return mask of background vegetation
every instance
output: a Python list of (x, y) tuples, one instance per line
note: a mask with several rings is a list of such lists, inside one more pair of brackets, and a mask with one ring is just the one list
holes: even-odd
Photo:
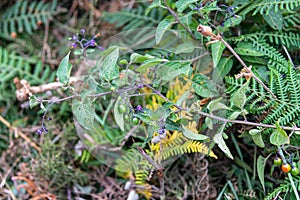
[(205, 199), (299, 199), (300, 183), (299, 169), (300, 83), (300, 0), (217, 0), (183, 0), (175, 1), (169, 0), (139, 1), (134, 0), (74, 1), (14, 1), (2, 0), (0, 4), (1, 9), (0, 28), (0, 181), (0, 199)]

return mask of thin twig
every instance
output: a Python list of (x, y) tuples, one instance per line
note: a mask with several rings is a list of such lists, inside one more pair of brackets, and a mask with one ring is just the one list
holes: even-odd
[[(235, 120), (231, 120), (217, 116), (198, 110), (194, 111), (191, 111), (192, 113), (196, 113), (201, 115), (207, 117), (223, 122), (228, 123), (242, 124), (244, 125), (255, 126), (259, 127), (272, 128), (276, 129), (277, 127), (274, 125), (264, 124), (251, 122), (247, 121)], [(167, 98), (157, 90), (151, 86), (147, 84), (143, 84), (150, 89), (166, 101), (170, 103), (174, 103)], [(281, 126), (282, 129), (287, 130), (296, 131), (300, 131), (300, 128), (294, 127)], [(174, 105), (177, 109), (186, 111), (190, 111), (191, 110), (183, 108), (175, 104)]]
[(187, 31), (192, 38), (193, 40), (198, 41), (198, 40), (188, 27), (185, 26), (180, 20), (178, 16), (175, 11), (170, 8), (167, 2), (167, 0), (164, 0), (164, 2), (166, 6), (167, 9), (179, 24)]
[(243, 66), (245, 70), (247, 70), (248, 73), (251, 73), (251, 75), (259, 84), (263, 86), (266, 91), (271, 94), (272, 97), (277, 100), (277, 98), (271, 90), (258, 78), (255, 74), (251, 72), (251, 70), (245, 63), (241, 58), (234, 50), (222, 37), (223, 36), (216, 36), (216, 38), (220, 38), (219, 39), (231, 52), (242, 65)]

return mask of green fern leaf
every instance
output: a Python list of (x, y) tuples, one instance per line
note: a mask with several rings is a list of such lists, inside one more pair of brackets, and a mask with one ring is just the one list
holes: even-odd
[(280, 0), (282, 1), (274, 0), (262, 0), (258, 1), (254, 1), (246, 8), (239, 13), (239, 15), (245, 16), (248, 13), (252, 11), (252, 15), (254, 15), (258, 13), (268, 15), (271, 10), (274, 9), (275, 13), (276, 12), (280, 10), (292, 11), (294, 9), (300, 6), (300, 0)]
[(24, 30), (29, 34), (33, 34), (34, 30), (38, 29), (38, 25), (42, 23), (46, 23), (53, 18), (53, 16), (60, 12), (57, 8), (57, 0), (55, 0), (51, 3), (45, 3), (42, 1), (34, 1), (29, 3), (28, 1), (18, 1), (12, 6), (3, 13), (0, 18), (0, 31), (6, 35), (10, 35), (12, 33), (23, 32)]

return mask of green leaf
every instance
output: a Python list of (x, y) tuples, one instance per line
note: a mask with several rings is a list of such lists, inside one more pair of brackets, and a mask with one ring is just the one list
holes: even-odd
[(183, 135), (187, 138), (193, 140), (199, 140), (203, 141), (204, 140), (209, 139), (209, 137), (205, 135), (196, 133), (188, 129), (183, 126)]
[(233, 27), (239, 25), (242, 21), (242, 17), (237, 15), (235, 15), (235, 16), (228, 19), (223, 23), (223, 26), (218, 26), (218, 30), (221, 32), (228, 30), (229, 27)]
[(80, 125), (84, 127), (85, 129), (90, 130), (92, 129), (95, 115), (95, 111), (91, 101), (86, 99), (87, 100), (78, 101), (80, 100), (74, 99), (72, 103), (72, 110), (74, 114)]
[(124, 113), (120, 113), (119, 108), (120, 100), (121, 100), (119, 97), (118, 99), (115, 103), (114, 108), (114, 117), (116, 121), (116, 122), (121, 129), (123, 132), (124, 130)]
[(133, 63), (142, 63), (148, 60), (151, 60), (155, 58), (154, 56), (147, 54), (143, 55), (136, 53), (132, 53), (134, 54), (131, 54), (130, 58), (130, 62)]
[(242, 113), (239, 111), (235, 111), (237, 112), (234, 112), (230, 115), (228, 119), (230, 120), (234, 120)]
[(143, 73), (149, 68), (159, 64), (163, 62), (168, 62), (168, 60), (160, 58), (153, 58), (148, 60), (147, 60), (137, 68), (137, 71)]
[(262, 185), (264, 191), (265, 191), (264, 176), (265, 176), (264, 171), (266, 163), (266, 161), (267, 159), (261, 156), (259, 156), (257, 160), (257, 171), (259, 179)]
[(193, 79), (192, 82), (192, 86), (196, 93), (200, 96), (205, 98), (208, 97), (213, 97), (218, 95), (218, 92), (212, 81), (210, 81), (206, 75), (202, 74), (196, 74)]
[(213, 111), (222, 110), (220, 109), (225, 109), (230, 110), (230, 108), (225, 105), (222, 103), (221, 104), (222, 96), (221, 98), (215, 99), (210, 102), (207, 107), (209, 110), (211, 114)]
[[(235, 50), (237, 54), (241, 55), (250, 56), (256, 56), (254, 57), (260, 56), (264, 56), (264, 54), (258, 51), (257, 50), (253, 45), (252, 43), (248, 42), (240, 42), (236, 45), (238, 46), (233, 50)], [(251, 58), (254, 60), (255, 60), (255, 58)]]
[(169, 16), (167, 17), (158, 24), (155, 35), (156, 44), (159, 44), (162, 38), (164, 33), (169, 29), (170, 29), (173, 24), (173, 20), (174, 20), (172, 16)]
[(212, 53), (212, 57), (214, 65), (214, 68), (216, 68), (222, 55), (224, 48), (225, 50), (225, 45), (220, 41), (217, 42), (212, 44), (211, 43)]
[(207, 117), (205, 119), (205, 124), (206, 124), (208, 128), (212, 130), (213, 128), (213, 122), (211, 118)]
[(276, 13), (274, 8), (270, 9), (270, 10), (268, 14), (264, 14), (262, 15), (264, 19), (273, 29), (278, 30), (282, 30), (283, 26), (283, 17), (281, 12), (279, 9)]
[(233, 63), (232, 56), (228, 56), (230, 57), (221, 58), (219, 62), (218, 63), (217, 67), (215, 68), (213, 72), (212, 79), (213, 80), (216, 82), (221, 82), (225, 76), (229, 73), (233, 65)]
[(196, 2), (198, 2), (198, 0), (180, 0), (175, 3), (175, 4), (177, 8), (178, 12), (183, 12), (189, 5), (190, 4)]
[(106, 56), (105, 56), (101, 65), (100, 72), (100, 77), (108, 82), (109, 82), (114, 79), (117, 79), (119, 76), (119, 68), (117, 65), (117, 61), (119, 57), (119, 48), (117, 47), (113, 47), (114, 49)]
[(174, 61), (176, 62), (168, 62), (162, 65), (161, 66), (157, 71), (157, 75), (162, 77), (159, 77), (164, 81), (170, 81), (172, 80), (178, 76), (182, 74), (188, 75), (190, 68), (191, 70), (191, 63), (189, 62), (178, 62)]
[(71, 62), (70, 64), (69, 61), (70, 50), (67, 55), (64, 57), (60, 63), (56, 74), (60, 82), (64, 84), (68, 84), (69, 82), (72, 66)]
[(33, 95), (29, 97), (29, 105), (31, 109), (37, 105), (38, 105), (41, 103), (36, 100), (36, 96), (34, 95)]
[(257, 129), (253, 129), (249, 131), (249, 133), (252, 137), (253, 140), (256, 145), (262, 148), (266, 147), (265, 146), (265, 145), (262, 138), (261, 132), (262, 131)]
[(145, 15), (147, 16), (152, 9), (155, 8), (163, 6), (161, 4), (161, 0), (154, 0), (147, 8), (145, 11)]
[(278, 122), (276, 122), (276, 130), (271, 134), (270, 139), (270, 143), (274, 145), (280, 146), (284, 144), (289, 144), (289, 138), (287, 134), (280, 126)]
[(219, 148), (231, 159), (233, 159), (233, 157), (223, 138), (223, 134), (222, 133), (224, 132), (219, 132), (221, 133), (216, 134), (213, 139), (215, 143), (217, 143)]
[(246, 102), (246, 94), (245, 94), (247, 90), (249, 83), (250, 78), (246, 83), (241, 86), (233, 96), (232, 101), (233, 99), (233, 104), (237, 107), (241, 109), (243, 109), (244, 106)]

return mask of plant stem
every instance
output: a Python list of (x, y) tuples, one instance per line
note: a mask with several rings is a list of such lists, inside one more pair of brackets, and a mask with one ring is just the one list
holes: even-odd
[(251, 72), (251, 70), (245, 63), (241, 58), (227, 42), (226, 42), (221, 36), (219, 40), (231, 51), (231, 52), (247, 71), (249, 73), (251, 73), (251, 75), (258, 83), (264, 87), (266, 91), (270, 93), (273, 98), (277, 100), (277, 98), (271, 90), (258, 78), (255, 74)]
[(167, 2), (167, 0), (164, 0), (164, 2), (166, 6), (167, 9), (179, 24), (187, 31), (192, 38), (193, 40), (198, 41), (198, 40), (188, 27), (185, 26), (180, 20), (178, 16), (175, 11), (170, 8)]
[[(217, 116), (198, 110), (194, 111), (191, 111), (193, 113), (196, 113), (201, 115), (207, 117), (223, 122), (227, 123), (231, 123), (242, 124), (252, 126), (263, 127), (268, 128), (272, 128), (276, 129), (276, 126), (274, 125), (264, 124), (251, 122), (247, 121), (235, 120), (231, 120)], [(148, 87), (150, 89), (155, 93), (166, 101), (166, 102), (173, 103), (172, 101), (171, 101), (162, 94), (157, 90), (148, 84), (144, 84), (144, 86)], [(300, 131), (300, 128), (294, 127), (281, 126), (282, 129), (287, 130), (296, 131)], [(189, 111), (191, 110), (189, 110), (181, 107), (175, 104), (174, 105), (175, 107), (180, 110)]]

